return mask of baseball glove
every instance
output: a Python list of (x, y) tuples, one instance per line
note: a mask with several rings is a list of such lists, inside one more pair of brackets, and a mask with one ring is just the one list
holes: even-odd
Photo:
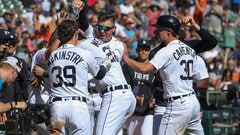
[(41, 86), (39, 85), (44, 85), (44, 80), (42, 78), (34, 76), (31, 80), (29, 80), (27, 84), (32, 85), (34, 87), (38, 88)]

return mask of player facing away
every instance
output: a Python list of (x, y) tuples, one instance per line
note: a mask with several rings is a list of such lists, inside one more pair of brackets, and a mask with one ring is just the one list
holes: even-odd
[(140, 63), (133, 60), (129, 58), (126, 49), (123, 58), (128, 65), (134, 69), (140, 72), (145, 73), (158, 70), (161, 77), (163, 81), (164, 95), (163, 94), (164, 99), (167, 104), (166, 110), (161, 121), (159, 131), (159, 135), (174, 135), (187, 133), (197, 135), (202, 135), (204, 134), (202, 126), (200, 122), (200, 105), (194, 91), (192, 86), (193, 82), (193, 78), (198, 72), (196, 65), (196, 55), (194, 50), (179, 40), (178, 41), (177, 35), (179, 32), (180, 26), (180, 22), (176, 17), (167, 15), (163, 15), (158, 18), (157, 22), (154, 26), (157, 28), (155, 32), (162, 42), (166, 43), (166, 46), (157, 52), (155, 56), (147, 63)]
[(88, 94), (87, 86), (88, 76), (88, 72), (92, 74), (96, 79), (102, 79), (105, 75), (108, 69), (106, 67), (110, 68), (109, 64), (106, 59), (102, 65), (100, 65), (96, 61), (90, 51), (81, 49), (81, 48), (75, 46), (78, 40), (78, 27), (77, 23), (73, 20), (67, 19), (62, 22), (58, 27), (58, 31), (57, 32), (58, 38), (61, 42), (60, 47), (51, 53), (48, 64), (49, 66), (49, 78), (51, 86), (50, 97), (51, 122), (54, 130), (56, 123), (62, 122), (63, 126), (59, 129), (55, 129), (59, 131), (64, 135), (89, 135), (91, 131), (89, 111), (87, 106)]
[(96, 87), (100, 92), (102, 96), (102, 102), (96, 125), (96, 135), (115, 135), (119, 132), (127, 118), (133, 114), (135, 107), (136, 101), (131, 89), (131, 86), (127, 84), (127, 82), (124, 77), (120, 63), (124, 50), (123, 43), (119, 41), (114, 37), (112, 36), (116, 29), (115, 24), (115, 15), (108, 13), (101, 13), (98, 18), (98, 22), (96, 28), (96, 38), (89, 38), (83, 42), (79, 43), (79, 47), (89, 50), (93, 53), (98, 62), (102, 62), (106, 56), (110, 58), (111, 62), (111, 68), (106, 74), (104, 78), (96, 83)]

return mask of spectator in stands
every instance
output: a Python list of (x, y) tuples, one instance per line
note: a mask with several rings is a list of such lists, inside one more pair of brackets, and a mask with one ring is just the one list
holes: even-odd
[(222, 34), (223, 31), (222, 26), (222, 20), (223, 12), (223, 8), (222, 6), (218, 4), (218, 0), (210, 0), (211, 4), (210, 2), (210, 9), (206, 12), (206, 16), (205, 19), (207, 20), (205, 20), (209, 31), (216, 36), (220, 34)]
[(159, 6), (162, 10), (161, 15), (168, 15), (169, 13), (169, 5), (168, 1), (164, 0), (152, 0), (151, 4), (154, 4)]
[(13, 32), (14, 32), (14, 28), (17, 27), (15, 25), (17, 17), (15, 9), (14, 9), (12, 14), (10, 11), (5, 11), (3, 15), (3, 17), (5, 21), (8, 28), (8, 31)]
[(148, 20), (149, 20), (148, 27), (148, 33), (151, 38), (155, 37), (154, 36), (155, 27), (151, 26), (154, 24), (155, 24), (158, 18), (161, 14), (162, 9), (157, 5), (152, 5), (149, 7), (150, 9), (147, 14)]
[(140, 30), (137, 30), (132, 26), (136, 25), (133, 20), (133, 19), (129, 17), (129, 18), (126, 19), (124, 23), (125, 28), (124, 31), (126, 33), (127, 37), (126, 41), (128, 42), (126, 42), (127, 46), (131, 49), (130, 57), (134, 58), (135, 57), (137, 56), (137, 51), (136, 53), (137, 46), (137, 42), (138, 44), (137, 39), (138, 39), (140, 34)]
[(228, 86), (232, 84), (232, 80), (233, 72), (228, 68), (226, 68), (223, 72), (223, 74), (221, 80), (220, 89), (223, 91), (228, 91)]
[(240, 15), (233, 23), (232, 20), (229, 18), (231, 18), (230, 11), (228, 10), (226, 10), (226, 15), (225, 24), (223, 30), (224, 28), (223, 36), (224, 40), (224, 44), (220, 47), (223, 47), (225, 55), (224, 56), (224, 64), (226, 64), (228, 58), (232, 56), (233, 54), (234, 53), (230, 53), (236, 48), (235, 28), (236, 30), (238, 23), (239, 25), (240, 19)]
[(134, 12), (134, 4), (136, 3), (131, 3), (131, 0), (124, 0), (124, 4), (120, 4), (121, 13), (127, 15), (135, 13)]
[(43, 14), (44, 16), (48, 16), (50, 13), (51, 6), (51, 2), (48, 0), (43, 0), (41, 4), (41, 5), (43, 8), (42, 7)]
[(240, 71), (240, 39), (237, 39), (236, 44), (236, 48), (234, 52), (233, 57), (234, 58), (236, 62), (234, 62), (238, 65), (236, 65), (238, 70)]
[(219, 90), (220, 88), (221, 79), (223, 72), (223, 68), (222, 59), (217, 57), (216, 56), (213, 60), (213, 69), (210, 69), (209, 65), (207, 66), (208, 68), (209, 75), (209, 79), (210, 85), (209, 90)]
[(103, 11), (101, 7), (99, 2), (95, 2), (91, 8), (90, 6), (90, 11), (89, 12), (97, 15)]
[(227, 62), (227, 69), (230, 69), (232, 73), (231, 81), (235, 82), (239, 82), (239, 71), (236, 66), (235, 60), (232, 58), (230, 58)]
[(58, 11), (56, 12), (64, 11), (68, 11), (69, 9), (67, 4), (67, 0), (51, 0), (51, 6), (54, 7), (56, 7), (54, 8)]
[(26, 29), (22, 29), (20, 33), (19, 31), (18, 37), (19, 35), (19, 40), (18, 47), (16, 51), (16, 55), (26, 60), (27, 62), (27, 57), (32, 55), (34, 52), (34, 48), (35, 50), (34, 44), (32, 40), (29, 36), (28, 31)]
[(145, 3), (144, 3), (140, 5), (140, 8), (136, 14), (138, 15), (139, 19), (140, 23), (141, 21), (140, 30), (141, 28), (140, 38), (144, 39), (148, 39), (148, 22), (149, 20), (147, 16), (148, 8), (147, 4)]
[(195, 6), (195, 8), (193, 16), (196, 22), (201, 26), (202, 20), (205, 15), (205, 12), (207, 4), (207, 0), (194, 0)]

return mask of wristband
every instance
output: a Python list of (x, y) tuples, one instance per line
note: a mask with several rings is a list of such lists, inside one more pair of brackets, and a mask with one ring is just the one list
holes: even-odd
[(48, 72), (46, 71), (43, 72), (43, 77), (44, 77), (48, 78), (49, 76)]
[(9, 103), (11, 107), (10, 109), (14, 108), (13, 107), (12, 103), (11, 102)]

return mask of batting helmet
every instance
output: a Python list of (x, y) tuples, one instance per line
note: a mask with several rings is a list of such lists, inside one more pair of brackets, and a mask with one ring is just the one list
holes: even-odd
[(156, 23), (157, 24), (153, 24), (154, 27), (159, 28), (163, 27), (165, 28), (169, 28), (173, 30), (176, 35), (178, 35), (181, 25), (179, 21), (176, 17), (168, 15), (163, 15), (159, 17)]

